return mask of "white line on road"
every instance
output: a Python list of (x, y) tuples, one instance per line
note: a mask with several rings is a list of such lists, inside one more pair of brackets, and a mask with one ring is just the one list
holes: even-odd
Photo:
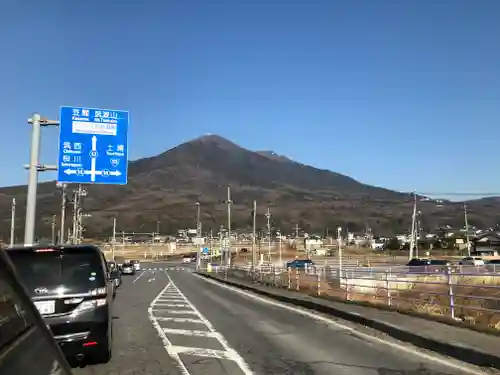
[[(211, 358), (223, 359), (235, 362), (240, 368), (244, 375), (254, 375), (254, 374), (239, 354), (234, 349), (230, 347), (227, 341), (197, 309), (175, 285), (167, 273), (168, 281), (167, 285), (156, 297), (151, 303), (148, 309), (148, 316), (163, 342), (166, 351), (177, 363), (183, 375), (191, 375), (186, 366), (180, 357), (180, 354)], [(213, 337), (219, 341), (224, 350), (215, 350), (206, 348), (192, 347), (188, 347), (173, 345), (168, 338), (167, 334), (176, 334), (187, 335), (195, 337)], [(168, 313), (172, 313), (173, 309), (160, 309), (164, 306), (173, 304), (167, 304), (159, 303), (163, 295), (169, 291), (176, 292), (182, 298), (184, 310), (176, 310), (176, 314), (189, 313), (195, 315), (198, 319), (187, 318), (165, 317), (161, 317), (155, 314), (161, 311)], [(175, 323), (196, 323), (204, 325), (208, 329), (206, 332), (199, 330), (189, 330), (170, 328), (164, 328), (159, 325), (163, 321), (167, 321)], [(188, 312), (185, 308), (189, 308), (193, 311)], [(174, 302), (171, 298), (168, 302)]]
[(207, 331), (193, 330), (177, 329), (169, 328), (162, 328), (165, 333), (168, 334), (185, 335), (189, 336), (210, 337), (220, 337), (220, 334), (216, 332)]
[(156, 302), (155, 307), (189, 307), (187, 304), (183, 303), (157, 303)]
[(196, 312), (189, 310), (167, 310), (159, 308), (158, 309), (158, 305), (156, 305), (154, 309), (153, 307), (153, 311), (163, 312), (169, 314), (173, 314), (177, 315), (188, 314), (186, 315), (192, 314), (196, 314)]
[(262, 297), (254, 293), (243, 290), (193, 273), (197, 277), (209, 283), (213, 284), (254, 300), (267, 304), (279, 307), (330, 325), (348, 331), (355, 336), (380, 345), (386, 345), (395, 349), (403, 351), (419, 357), (425, 360), (435, 362), (445, 366), (476, 375), (485, 375), (484, 371), (477, 369), (477, 367), (454, 360), (444, 358), (422, 352), (405, 345), (394, 342), (365, 333), (359, 331), (352, 327), (345, 325), (321, 315), (277, 301)]
[(137, 278), (133, 280), (133, 284), (134, 283), (142, 277), (140, 276), (143, 276), (146, 271), (143, 271)]

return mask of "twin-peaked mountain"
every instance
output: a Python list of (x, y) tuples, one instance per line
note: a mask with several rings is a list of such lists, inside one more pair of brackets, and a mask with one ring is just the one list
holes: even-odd
[[(258, 226), (263, 228), (266, 220), (264, 216), (267, 206), (271, 207), (273, 226), (289, 232), (298, 224), (302, 230), (323, 232), (328, 227), (331, 233), (339, 225), (354, 231), (364, 231), (366, 226), (384, 233), (407, 231), (410, 226), (413, 199), (409, 194), (363, 184), (345, 175), (304, 165), (270, 151), (249, 151), (217, 135), (208, 135), (183, 144), (154, 157), (140, 159), (130, 163), (128, 184), (124, 186), (87, 186), (89, 196), (85, 198), (84, 209), (93, 216), (85, 221), (89, 236), (109, 236), (112, 229), (112, 217), (117, 216), (119, 230), (141, 232), (154, 232), (159, 224), (163, 233), (173, 232), (177, 229), (196, 226), (196, 201), (201, 203), (203, 229), (218, 229), (227, 223), (227, 208), (223, 202), (227, 197), (227, 185), (231, 186), (233, 205), (232, 228), (248, 228), (251, 224), (250, 211), (254, 198), (258, 203)], [(52, 181), (38, 185), (37, 232), (49, 237), (51, 231), (52, 214), (60, 214), (60, 192)], [(441, 208), (432, 202), (421, 202), (419, 207), (422, 212), (422, 225), (432, 228), (438, 225), (463, 225), (462, 204), (447, 202)], [(16, 197), (18, 210), (17, 232), (20, 237), (23, 233), (26, 186), (0, 188), (0, 206), (3, 222), (0, 228), (0, 235), (5, 241), (9, 234), (9, 227), (11, 199)], [(500, 204), (497, 199), (492, 198), (469, 202), (470, 222), (477, 225), (494, 225)]]

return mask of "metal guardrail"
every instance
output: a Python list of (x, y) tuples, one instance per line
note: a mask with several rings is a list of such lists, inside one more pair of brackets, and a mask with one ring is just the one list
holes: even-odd
[(442, 267), (437, 266), (417, 267), (398, 266), (381, 268), (355, 267), (339, 269), (327, 266), (315, 266), (308, 269), (287, 269), (270, 265), (262, 265), (254, 268), (247, 266), (226, 267), (222, 266), (213, 266), (210, 271), (229, 277), (234, 277), (250, 280), (254, 282), (322, 297), (364, 302), (386, 306), (402, 311), (410, 311), (435, 316), (443, 316), (481, 326), (500, 329), (500, 269), (497, 265)]

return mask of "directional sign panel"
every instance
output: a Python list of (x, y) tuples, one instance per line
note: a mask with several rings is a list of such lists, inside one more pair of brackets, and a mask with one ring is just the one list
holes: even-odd
[(57, 182), (61, 183), (98, 184), (127, 184), (128, 158), (128, 137), (129, 113), (125, 111), (76, 107), (61, 107), (60, 116), (60, 126), (58, 172)]

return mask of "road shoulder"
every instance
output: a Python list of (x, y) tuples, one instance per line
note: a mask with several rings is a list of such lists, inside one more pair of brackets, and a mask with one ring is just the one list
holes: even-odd
[(229, 277), (225, 280), (213, 274), (199, 273), (199, 275), (208, 278), (233, 286), (260, 294), (269, 298), (324, 313), (378, 330), (398, 340), (410, 343), (418, 347), (422, 348), (469, 363), (483, 367), (494, 367), (500, 370), (500, 350), (498, 345), (500, 341), (498, 337), (477, 332), (464, 328), (454, 327), (441, 323), (384, 310), (351, 304), (326, 300), (298, 293), (284, 289), (253, 284), (249, 281)]

